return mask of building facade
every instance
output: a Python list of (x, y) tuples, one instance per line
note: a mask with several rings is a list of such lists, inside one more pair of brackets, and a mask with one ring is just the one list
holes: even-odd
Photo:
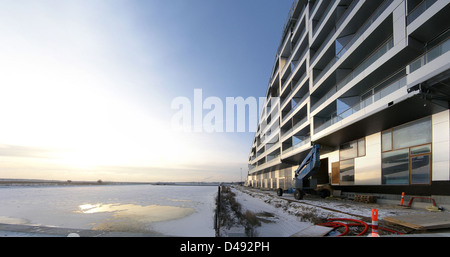
[(296, 168), (311, 149), (313, 144), (321, 144), (320, 169), (315, 178), (318, 184), (330, 183), (333, 188), (351, 192), (405, 193), (420, 195), (450, 195), (450, 115), (449, 111), (450, 89), (450, 0), (331, 0), (295, 0), (292, 6), (285, 25), (266, 93), (267, 101), (258, 122), (258, 127), (250, 152), (247, 185), (261, 188), (289, 188)]

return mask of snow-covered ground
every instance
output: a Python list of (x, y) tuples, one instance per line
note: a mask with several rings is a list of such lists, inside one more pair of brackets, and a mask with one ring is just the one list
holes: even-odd
[(244, 211), (249, 210), (257, 214), (259, 213), (266, 212), (270, 214), (269, 220), (274, 222), (263, 223), (256, 230), (258, 236), (280, 237), (290, 236), (306, 228), (310, 227), (318, 222), (328, 218), (346, 218), (370, 221), (372, 214), (372, 209), (378, 209), (378, 217), (381, 221), (384, 217), (410, 214), (429, 213), (426, 209), (406, 209), (396, 205), (382, 204), (369, 204), (356, 202), (346, 199), (341, 199), (337, 198), (331, 199), (323, 199), (317, 196), (306, 196), (302, 201), (296, 201), (292, 194), (285, 194), (279, 198), (274, 191), (265, 191), (244, 187), (235, 187), (233, 190)]
[(256, 189), (241, 187), (234, 189), (271, 205), (278, 206), (286, 212), (295, 215), (300, 215), (308, 211), (315, 213), (316, 216), (323, 218), (358, 218), (365, 217), (370, 218), (374, 208), (378, 209), (378, 216), (380, 220), (384, 217), (406, 214), (421, 213), (427, 213), (426, 209), (406, 209), (396, 205), (372, 203), (374, 204), (361, 203), (343, 199), (336, 198), (332, 199), (332, 198), (323, 199), (317, 196), (305, 196), (304, 200), (292, 202), (295, 200), (292, 194), (285, 194), (281, 197), (278, 197), (274, 191), (263, 191)]
[(249, 210), (266, 220), (266, 222), (261, 222), (261, 226), (256, 228), (256, 235), (259, 237), (285, 237), (290, 236), (298, 232), (311, 226), (310, 222), (301, 222), (298, 217), (285, 212), (283, 209), (265, 202), (260, 197), (255, 197), (240, 190), (232, 189), (236, 196), (237, 201), (241, 204), (243, 212)]

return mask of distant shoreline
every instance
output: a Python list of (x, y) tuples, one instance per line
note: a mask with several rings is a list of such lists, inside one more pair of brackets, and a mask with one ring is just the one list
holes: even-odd
[(0, 179), (0, 186), (12, 187), (17, 186), (90, 186), (113, 185), (159, 185), (182, 186), (217, 186), (221, 184), (221, 182), (122, 182), (100, 181), (102, 180), (94, 181), (73, 181), (69, 180), (65, 181), (55, 180), (50, 180), (28, 179)]

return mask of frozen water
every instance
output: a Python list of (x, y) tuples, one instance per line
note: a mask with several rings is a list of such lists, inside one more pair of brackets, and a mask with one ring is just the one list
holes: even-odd
[(100, 186), (62, 186), (40, 187), (0, 187), (0, 223), (17, 224), (28, 224), (69, 228), (90, 229), (96, 229), (129, 232), (156, 232), (166, 236), (214, 236), (213, 221), (214, 200), (217, 190), (216, 186), (166, 186), (144, 185), (104, 185)]

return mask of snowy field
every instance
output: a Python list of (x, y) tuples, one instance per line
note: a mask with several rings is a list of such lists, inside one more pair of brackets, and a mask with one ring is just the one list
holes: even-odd
[(105, 185), (101, 186), (60, 186), (38, 187), (0, 187), (0, 223), (37, 225), (66, 228), (89, 229), (144, 233), (148, 232), (164, 236), (214, 236), (213, 219), (217, 186), (166, 186), (144, 185)]

